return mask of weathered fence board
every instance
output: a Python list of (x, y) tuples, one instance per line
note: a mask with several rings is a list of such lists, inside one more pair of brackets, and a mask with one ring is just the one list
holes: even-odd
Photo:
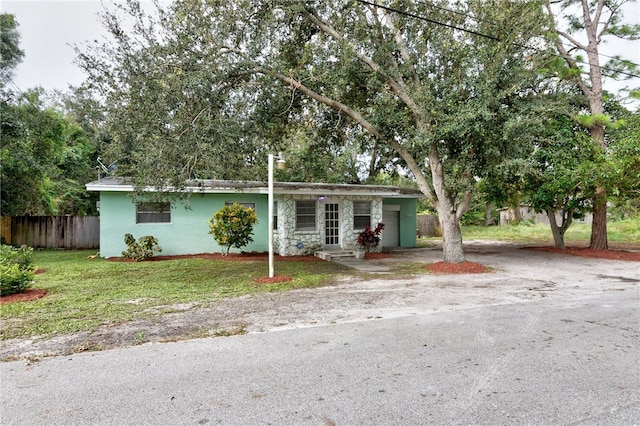
[(418, 237), (432, 237), (440, 235), (438, 216), (432, 215), (417, 215), (417, 233)]
[(5, 217), (0, 217), (0, 241), (4, 244), (9, 244), (11, 240), (11, 217), (7, 216), (3, 216)]
[(27, 245), (32, 247), (78, 249), (99, 249), (99, 216), (21, 216), (10, 218), (10, 233), (7, 238), (6, 231), (7, 221), (3, 218), (2, 224), (3, 228), (2, 235), (5, 241), (13, 245)]

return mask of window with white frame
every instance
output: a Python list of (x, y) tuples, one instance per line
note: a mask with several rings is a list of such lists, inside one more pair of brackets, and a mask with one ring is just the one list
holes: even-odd
[(171, 202), (141, 202), (136, 204), (136, 224), (153, 223), (171, 223)]
[(315, 200), (296, 200), (296, 231), (316, 231), (316, 204)]
[(363, 229), (368, 226), (371, 226), (371, 211), (372, 209), (370, 201), (353, 201), (353, 217), (354, 229)]

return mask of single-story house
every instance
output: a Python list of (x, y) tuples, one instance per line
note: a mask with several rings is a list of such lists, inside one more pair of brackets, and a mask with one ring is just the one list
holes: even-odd
[[(424, 195), (418, 190), (392, 186), (285, 182), (275, 182), (274, 187), (274, 251), (282, 256), (314, 253), (319, 250), (357, 250), (357, 235), (367, 226), (375, 227), (380, 221), (386, 225), (381, 237), (381, 247), (416, 247), (416, 201)], [(191, 182), (186, 190), (191, 192), (188, 209), (180, 200), (153, 203), (131, 197), (134, 187), (123, 178), (108, 177), (86, 184), (87, 190), (99, 192), (100, 232), (100, 256), (105, 257), (120, 256), (125, 248), (124, 235), (130, 232), (136, 239), (149, 234), (157, 238), (163, 255), (175, 255), (220, 252), (221, 248), (209, 233), (208, 220), (226, 204), (237, 203), (254, 208), (258, 216), (253, 235), (254, 242), (245, 247), (243, 251), (268, 252), (268, 186), (265, 182), (205, 180)]]

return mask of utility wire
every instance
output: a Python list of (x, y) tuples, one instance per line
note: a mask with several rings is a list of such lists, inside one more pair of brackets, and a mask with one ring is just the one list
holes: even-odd
[[(498, 25), (494, 22), (474, 16), (464, 12), (459, 12), (455, 10), (424, 1), (417, 2), (428, 7), (450, 13), (455, 15), (459, 15), (467, 18), (472, 19), (477, 22), (482, 22), (496, 26)], [(598, 52), (598, 56), (611, 59), (619, 59), (619, 57), (615, 56), (606, 55), (603, 53)], [(576, 45), (561, 41), (560, 44), (566, 47), (572, 48), (576, 48)], [(625, 61), (635, 66), (640, 67), (640, 65), (632, 61)], [(589, 53), (595, 53), (593, 50), (587, 49), (579, 49)]]
[[(462, 16), (473, 20), (477, 22), (481, 22), (489, 24), (494, 26), (498, 26), (495, 22), (483, 19), (469, 14), (464, 12), (461, 12), (441, 6), (437, 5), (424, 1), (417, 2), (420, 3), (428, 7), (447, 12), (456, 15)], [(575, 45), (565, 41), (562, 41), (559, 43), (566, 47), (571, 48), (578, 48)], [(602, 53), (598, 52), (598, 56), (601, 56), (606, 58), (619, 60), (619, 57), (607, 55)], [(635, 63), (632, 61), (624, 60), (635, 66), (640, 67), (640, 64)], [(587, 49), (579, 49), (589, 53), (595, 53), (593, 50)]]
[(495, 41), (500, 41), (502, 40), (498, 37), (470, 30), (450, 24), (445, 23), (429, 18), (409, 12), (403, 11), (386, 6), (377, 4), (364, 0), (355, 0), (359, 3), (384, 9), (391, 12), (396, 13), (438, 25), (446, 27), (451, 29), (458, 30), (482, 37), (494, 40)]
[[(359, 3), (379, 8), (398, 14), (435, 24), (481, 37), (501, 42), (503, 40), (499, 37), (471, 30), (454, 25), (445, 23), (429, 18), (409, 12), (404, 11), (391, 7), (373, 3), (367, 0), (355, 0)], [(602, 65), (598, 65), (576, 59), (574, 59), (574, 62), (599, 68), (604, 71), (610, 71), (618, 74), (625, 75), (632, 78), (640, 78), (640, 75), (624, 71), (612, 69)], [(514, 43), (517, 46), (533, 50), (540, 51), (540, 49), (522, 44)], [(461, 14), (461, 12), (453, 11), (439, 6), (431, 5), (432, 6), (442, 10), (446, 10), (453, 13)], [(639, 66), (630, 61), (626, 61), (634, 65)], [(477, 19), (467, 15), (466, 16), (472, 19)], [(577, 47), (573, 45), (569, 45), (572, 47)], [(612, 59), (616, 59), (618, 58), (610, 57)]]
[(34, 104), (30, 98), (17, 84), (10, 75), (5, 75), (5, 76), (10, 84), (17, 89), (17, 90), (21, 96), (21, 98), (26, 100), (31, 106), (39, 112), (42, 112), (41, 108)]

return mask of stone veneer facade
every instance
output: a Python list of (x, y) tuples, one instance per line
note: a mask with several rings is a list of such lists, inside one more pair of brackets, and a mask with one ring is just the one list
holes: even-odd
[[(358, 249), (357, 238), (362, 229), (354, 229), (353, 218), (353, 201), (371, 201), (371, 227), (375, 226), (382, 221), (383, 207), (382, 197), (360, 196), (336, 196), (328, 197), (320, 201), (317, 196), (307, 195), (286, 195), (284, 196), (276, 196), (277, 208), (278, 226), (274, 233), (274, 246), (277, 253), (283, 256), (312, 254), (314, 252), (323, 248), (325, 233), (325, 205), (329, 203), (339, 203), (340, 227), (340, 245), (342, 249), (349, 250)], [(296, 200), (316, 200), (316, 231), (296, 231)]]

